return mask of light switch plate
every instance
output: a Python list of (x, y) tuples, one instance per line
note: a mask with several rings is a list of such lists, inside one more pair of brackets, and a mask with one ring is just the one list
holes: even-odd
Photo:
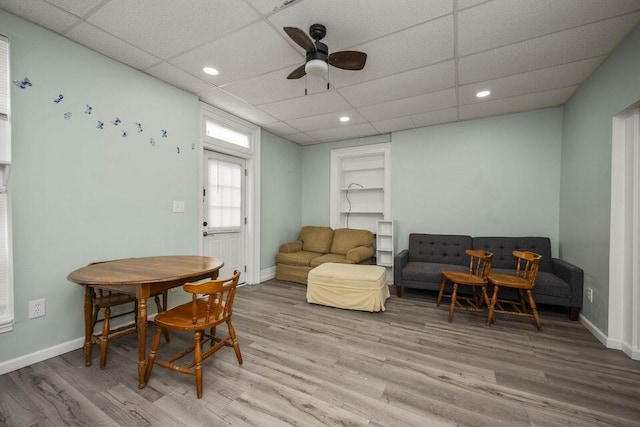
[(173, 212), (176, 213), (184, 213), (185, 211), (185, 202), (183, 201), (178, 201), (174, 200), (173, 203)]

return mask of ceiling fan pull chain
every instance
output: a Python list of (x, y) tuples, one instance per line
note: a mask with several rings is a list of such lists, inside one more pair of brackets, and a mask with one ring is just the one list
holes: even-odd
[(307, 88), (307, 75), (305, 75), (305, 95), (306, 97), (308, 93)]

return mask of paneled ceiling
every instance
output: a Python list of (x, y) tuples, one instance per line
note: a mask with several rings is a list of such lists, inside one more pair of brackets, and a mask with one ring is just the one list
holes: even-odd
[[(619, 44), (640, 24), (640, 0), (208, 0), (0, 0), (1, 8), (62, 35), (100, 53), (199, 96), (201, 100), (250, 121), (289, 140), (304, 145), (361, 137), (399, 130), (563, 105)], [(331, 51), (356, 50), (369, 54), (363, 71), (347, 71), (331, 67), (327, 79), (318, 76), (287, 81), (287, 74), (304, 63), (304, 50), (288, 37), (282, 27), (295, 26), (305, 31), (315, 22), (327, 26), (325, 42)], [(212, 77), (202, 72), (204, 66), (216, 67), (221, 74)], [(486, 88), (492, 94), (481, 99), (474, 94)], [(339, 122), (341, 116), (351, 117), (347, 123)]]

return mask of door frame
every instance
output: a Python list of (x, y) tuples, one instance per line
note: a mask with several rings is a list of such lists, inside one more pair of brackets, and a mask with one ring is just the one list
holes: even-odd
[[(245, 211), (247, 221), (245, 233), (245, 245), (247, 269), (245, 276), (246, 284), (256, 284), (260, 282), (260, 141), (260, 127), (200, 101), (199, 134), (199, 171), (198, 200), (202, 200), (202, 189), (204, 185), (204, 149), (245, 159), (247, 174), (246, 178)], [(206, 135), (206, 119), (210, 119), (224, 126), (249, 135), (249, 148), (239, 147)], [(204, 243), (204, 238), (201, 225), (204, 220), (203, 204), (199, 202), (198, 207), (199, 224), (198, 231), (200, 252), (203, 253)]]
[(612, 130), (611, 206), (610, 231), (608, 327), (606, 342), (607, 347), (621, 350), (634, 360), (640, 360), (640, 278), (640, 191), (640, 102), (613, 117)]

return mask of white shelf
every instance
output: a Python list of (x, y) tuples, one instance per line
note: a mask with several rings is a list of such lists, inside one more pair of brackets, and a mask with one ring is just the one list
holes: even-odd
[(376, 223), (376, 265), (387, 268), (387, 282), (392, 285), (393, 282), (393, 265), (395, 252), (394, 225), (393, 220), (378, 220)]
[(371, 191), (384, 191), (384, 187), (375, 187), (363, 188), (357, 187), (353, 187), (351, 188), (340, 188), (340, 191), (345, 192), (352, 192)]

